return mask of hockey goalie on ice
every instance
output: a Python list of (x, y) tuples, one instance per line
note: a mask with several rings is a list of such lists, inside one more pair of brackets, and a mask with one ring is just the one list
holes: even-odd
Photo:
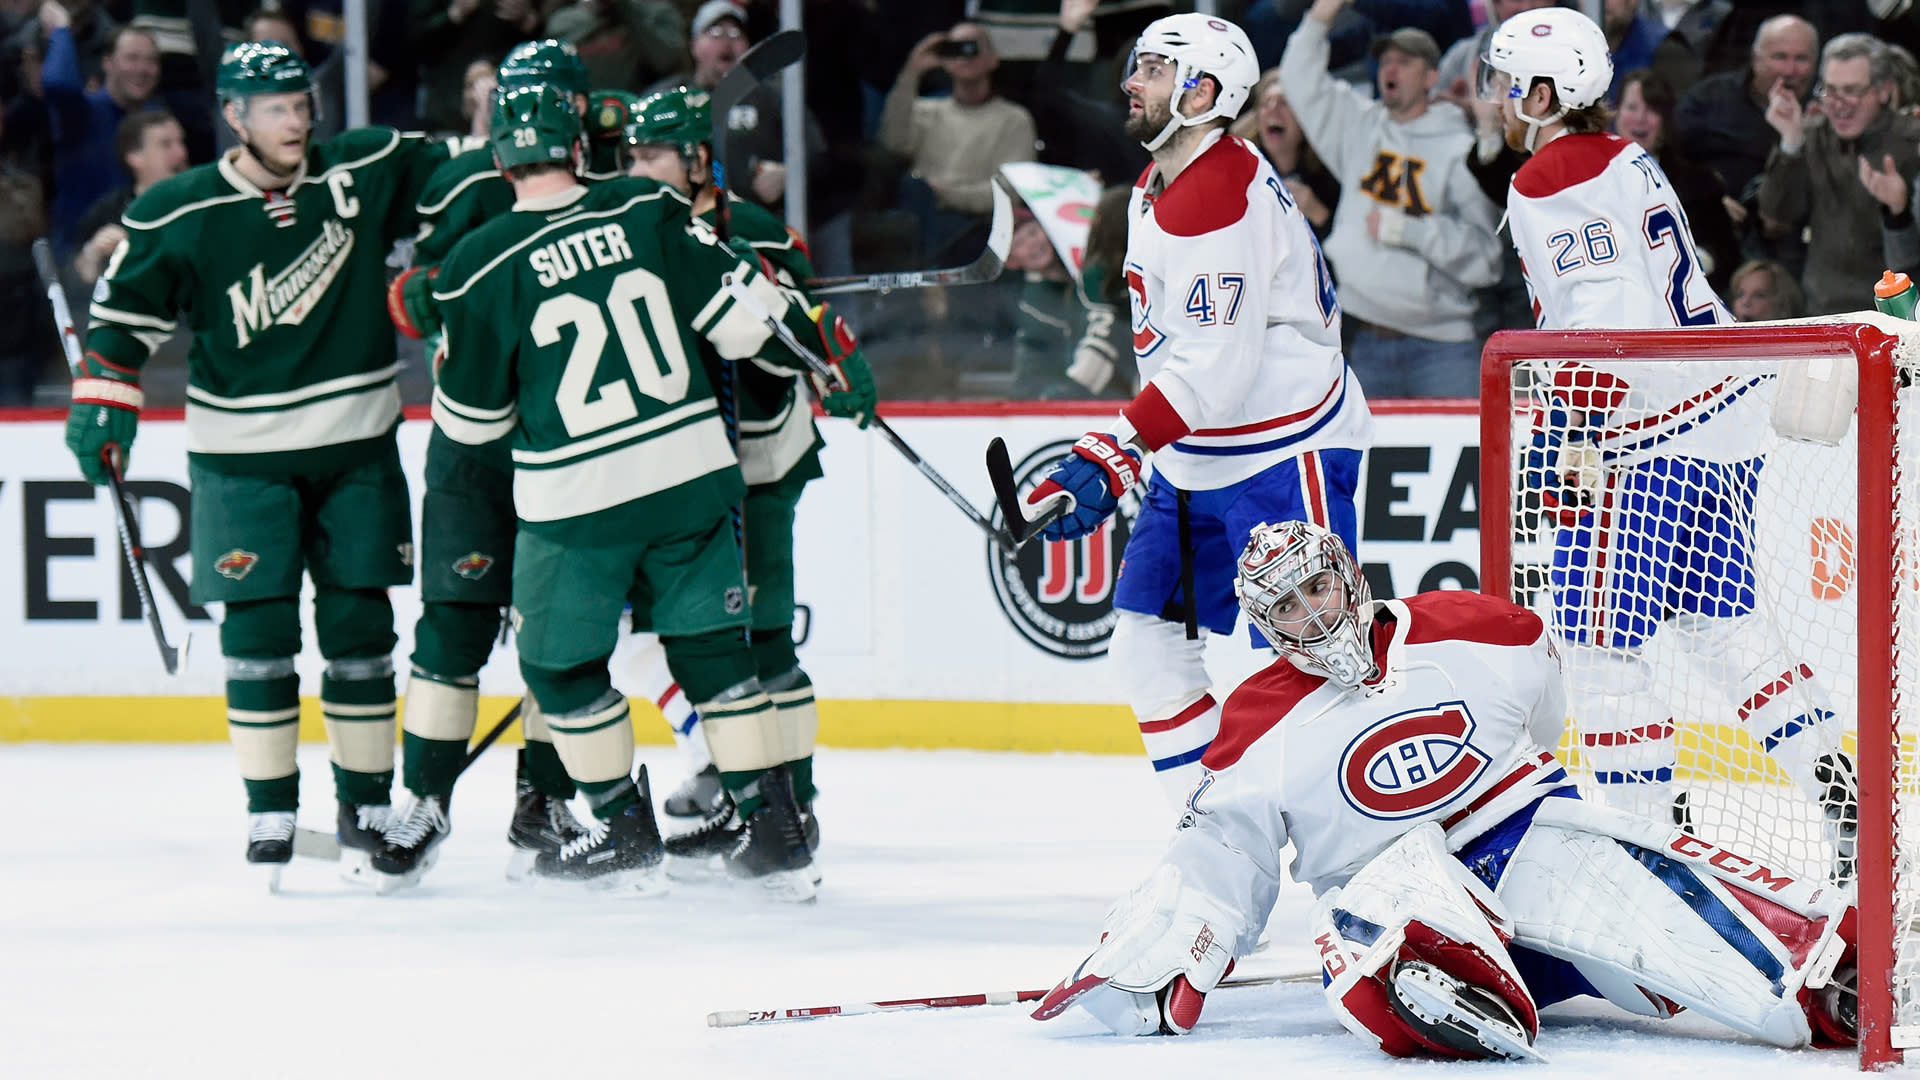
[(1637, 1016), (1666, 1018), (1686, 1008), (1780, 1048), (1850, 1045), (1857, 1039), (1855, 909), (1851, 885), (1801, 879), (1659, 821), (1586, 801), (1553, 753), (1568, 719), (1560, 657), (1543, 620), (1523, 608), (1483, 594), (1439, 591), (1377, 603), (1340, 539), (1309, 523), (1258, 526), (1238, 562), (1236, 586), (1243, 608), (1282, 655), (1233, 693), (1184, 816), (1160, 865), (1109, 913), (1099, 946), (1043, 1000), (1034, 1017), (1047, 1020), (1078, 1004), (1120, 1035), (1185, 1034), (1199, 1022), (1205, 996), (1256, 943), (1288, 872), (1316, 893), (1310, 923), (1327, 1001), (1344, 1026), (1391, 1056), (1538, 1059), (1539, 1008), (1579, 996), (1598, 996)]

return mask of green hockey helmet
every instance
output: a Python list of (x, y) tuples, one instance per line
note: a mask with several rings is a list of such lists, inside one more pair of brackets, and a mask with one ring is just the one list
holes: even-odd
[(641, 100), (638, 95), (615, 89), (599, 89), (589, 95), (585, 129), (588, 140), (589, 173), (610, 174), (624, 171), (625, 130), (635, 114), (635, 108)]
[(633, 118), (626, 127), (626, 142), (630, 145), (667, 144), (677, 146), (689, 160), (695, 159), (699, 145), (711, 143), (712, 125), (709, 93), (702, 89), (682, 86), (649, 95), (637, 104)]
[(553, 85), (534, 82), (504, 89), (497, 93), (491, 117), (491, 146), (503, 170), (529, 164), (565, 164), (571, 167), (573, 153), (581, 138), (581, 121), (572, 95)]
[(498, 89), (503, 91), (516, 86), (537, 83), (552, 85), (568, 95), (577, 94), (585, 96), (591, 93), (590, 79), (577, 50), (572, 44), (551, 38), (542, 40), (522, 42), (509, 51), (497, 71)]
[(241, 100), (253, 95), (294, 92), (312, 93), (311, 72), (305, 61), (287, 46), (278, 42), (242, 42), (227, 50), (220, 61), (216, 82), (218, 96), (222, 101)]

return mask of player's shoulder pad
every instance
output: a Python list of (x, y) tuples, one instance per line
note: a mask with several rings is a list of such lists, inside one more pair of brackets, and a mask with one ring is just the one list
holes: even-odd
[(309, 150), (308, 177), (316, 177), (330, 169), (343, 166), (350, 168), (368, 164), (390, 155), (401, 146), (404, 138), (403, 133), (393, 128), (376, 126), (349, 129), (322, 142), (315, 143)]
[(1231, 135), (1222, 137), (1187, 166), (1154, 202), (1154, 220), (1168, 234), (1180, 236), (1200, 236), (1233, 226), (1245, 218), (1249, 204), (1249, 188), (1258, 171), (1259, 159), (1249, 145)]
[(157, 228), (198, 210), (230, 201), (239, 201), (253, 196), (237, 194), (220, 174), (215, 163), (193, 167), (154, 184), (134, 199), (123, 213), (122, 220), (126, 226), (137, 230)]
[(756, 247), (774, 246), (783, 248), (791, 245), (792, 238), (783, 220), (764, 207), (744, 199), (732, 199), (729, 210), (730, 218), (729, 223), (734, 235), (748, 240)]
[(491, 147), (480, 147), (463, 152), (436, 166), (423, 187), (418, 204), (421, 213), (430, 215), (438, 212), (477, 182), (496, 181), (503, 184), (508, 183), (496, 168)]
[(1620, 155), (1638, 149), (1637, 144), (1613, 134), (1569, 135), (1556, 139), (1527, 159), (1516, 172), (1512, 181), (1513, 190), (1525, 198), (1544, 198), (1597, 177)]
[(1413, 645), (1453, 640), (1501, 646), (1528, 646), (1538, 640), (1546, 628), (1538, 615), (1509, 601), (1474, 591), (1448, 590), (1421, 593), (1404, 599), (1411, 619), (1404, 643)]
[(1284, 719), (1307, 696), (1325, 684), (1325, 676), (1307, 673), (1283, 657), (1244, 680), (1231, 694), (1223, 708), (1220, 729), (1202, 758), (1203, 767), (1219, 772), (1237, 763), (1250, 747)]

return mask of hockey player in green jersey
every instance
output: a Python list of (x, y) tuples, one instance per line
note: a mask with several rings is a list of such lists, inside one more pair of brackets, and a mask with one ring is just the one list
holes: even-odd
[(83, 364), (75, 379), (66, 439), (88, 480), (104, 483), (107, 453), (125, 467), (142, 401), (139, 370), (183, 316), (192, 330), (187, 407), (194, 603), (221, 602), (229, 732), (239, 760), (251, 817), (247, 857), (273, 874), (290, 859), (297, 802), (299, 596), (303, 569), (314, 581), (316, 637), (327, 664), (319, 687), (339, 804), (337, 826), (348, 871), (361, 871), (388, 818), (394, 742), (393, 617), (386, 589), (411, 581), (412, 543), (409, 500), (394, 441), (400, 410), (394, 340), (381, 316), (386, 254), (396, 239), (412, 232), (417, 193), (448, 151), (419, 136), (371, 127), (312, 143), (313, 95), (307, 65), (278, 43), (244, 43), (229, 50), (217, 73), (222, 115), (241, 145), (216, 161), (151, 187), (127, 209), (126, 234), (95, 289)]
[[(812, 757), (818, 721), (811, 681), (797, 660), (792, 635), (795, 606), (793, 553), (795, 508), (807, 482), (823, 475), (819, 459), (822, 442), (794, 374), (748, 362), (739, 366), (738, 455), (748, 490), (742, 514), (751, 614), (751, 638), (758, 677), (779, 710), (783, 753), (812, 843), (817, 844)], [(713, 228), (720, 210), (712, 181), (710, 96), (701, 89), (682, 87), (656, 93), (641, 101), (627, 133), (631, 156), (630, 173), (663, 182), (691, 199), (694, 215)], [(668, 814), (707, 818), (697, 829), (666, 842), (670, 854), (698, 865), (729, 847), (741, 825), (720, 787), (718, 772), (707, 757), (704, 736), (696, 725), (674, 731), (694, 775), (665, 802)], [(728, 230), (736, 247), (748, 245), (790, 289), (814, 275), (804, 248), (781, 221), (763, 208), (741, 200), (728, 206)], [(852, 387), (822, 396), (827, 411), (866, 426), (877, 402), (871, 373), (851, 334), (829, 308), (819, 307), (813, 317), (834, 331), (826, 335)]]
[(743, 288), (798, 333), (820, 333), (776, 285), (693, 225), (687, 201), (665, 186), (637, 179), (582, 186), (580, 120), (568, 98), (547, 87), (521, 87), (499, 95), (491, 125), (495, 151), (516, 192), (515, 209), (457, 244), (435, 283), (448, 344), (432, 406), (436, 422), (451, 438), (474, 446), (511, 436), (518, 530), (513, 580), (513, 608), (522, 674), (545, 715), (561, 758), (605, 827), (535, 861), (536, 875), (608, 885), (657, 885), (662, 852), (644, 769), (634, 778), (632, 721), (607, 669), (627, 599), (644, 604), (681, 687), (700, 710), (722, 778), (747, 823), (728, 864), (778, 898), (806, 899), (814, 895), (807, 848), (773, 703), (759, 684), (744, 631), (749, 618), (730, 509), (746, 493), (697, 344), (703, 338), (719, 355), (800, 369), (736, 295)]
[[(451, 831), (450, 798), (478, 718), (478, 674), (488, 660), (510, 597), (515, 529), (511, 462), (504, 443), (464, 447), (435, 425), (427, 447), (420, 550), (422, 613), (417, 622), (404, 708), (402, 782), (412, 797), (371, 862), (382, 890), (414, 885), (432, 867), (439, 845)], [(389, 312), (401, 333), (430, 338), (430, 354), (442, 351), (431, 288), (443, 260), (460, 240), (513, 208), (513, 187), (498, 169), (491, 142), (463, 152), (433, 172), (417, 208), (420, 221), (411, 267), (389, 286)], [(556, 753), (542, 714), (530, 697), (522, 702), (520, 723), (526, 744), (517, 761), (515, 806), (507, 834), (514, 851), (508, 875), (521, 878), (540, 851), (556, 851), (585, 832), (566, 805), (576, 791)], [(511, 49), (498, 70), (498, 95), (519, 86), (550, 85), (583, 108), (589, 97), (588, 74), (572, 44), (549, 39), (522, 43)]]

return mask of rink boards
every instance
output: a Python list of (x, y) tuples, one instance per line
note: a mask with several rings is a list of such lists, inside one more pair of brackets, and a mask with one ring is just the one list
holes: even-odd
[[(824, 419), (826, 477), (808, 486), (796, 528), (799, 655), (821, 694), (821, 742), (838, 746), (1139, 753), (1140, 741), (1104, 655), (1125, 524), (1076, 544), (1032, 544), (1011, 560), (889, 446), (842, 421)], [(197, 742), (225, 737), (217, 624), (203, 612), (185, 618), (186, 435), (177, 413), (156, 412), (142, 421), (132, 467), (147, 545), (172, 570), (154, 575), (162, 617), (175, 644), (191, 629), (194, 649), (179, 677), (165, 676), (120, 562), (110, 504), (81, 481), (63, 441), (63, 415), (49, 412), (0, 414), (0, 544), (0, 564), (0, 740)], [(1473, 403), (1379, 404), (1376, 443), (1362, 472), (1361, 559), (1377, 596), (1438, 587), (1478, 588), (1478, 438)], [(886, 410), (897, 432), (985, 513), (993, 503), (982, 462), (983, 447), (996, 435), (1006, 438), (1018, 471), (1033, 472), (1114, 411), (1108, 404), (966, 405), (895, 403)], [(504, 711), (521, 689), (511, 644), (497, 650), (482, 675), (482, 727)], [(1248, 648), (1243, 632), (1210, 641), (1209, 663), (1219, 683), (1236, 682), (1265, 659)], [(428, 422), (414, 415), (400, 429), (401, 452), (417, 510)], [(415, 587), (393, 589), (402, 668), (420, 605)], [(321, 664), (307, 611), (306, 650), (298, 660), (305, 687), (316, 689)], [(1682, 743), (1721, 741), (1732, 734), (1703, 716)], [(317, 706), (309, 699), (302, 734), (321, 738)], [(665, 741), (665, 724), (640, 723), (642, 740)], [(634, 645), (626, 641), (615, 661), (616, 683)]]

